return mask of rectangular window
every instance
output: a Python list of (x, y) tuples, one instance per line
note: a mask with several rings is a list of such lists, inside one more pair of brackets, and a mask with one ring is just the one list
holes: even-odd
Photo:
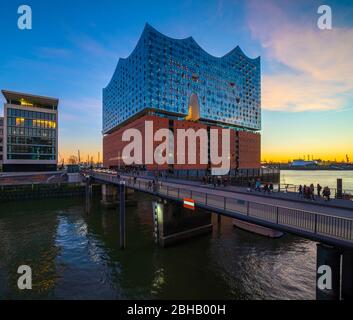
[(25, 119), (23, 118), (16, 118), (16, 126), (24, 126)]

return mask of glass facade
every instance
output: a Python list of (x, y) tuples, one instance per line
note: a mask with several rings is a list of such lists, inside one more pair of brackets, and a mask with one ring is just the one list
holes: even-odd
[(179, 40), (170, 38), (158, 32), (147, 24), (135, 49), (127, 59), (120, 59), (115, 72), (109, 84), (103, 91), (103, 133), (106, 133), (144, 109), (151, 109), (183, 117), (187, 116), (190, 98), (193, 94), (197, 96), (200, 108), (200, 120), (221, 123), (231, 126), (257, 131), (261, 129), (261, 85), (260, 58), (250, 59), (237, 47), (221, 58), (215, 57), (206, 52), (191, 38)]
[(3, 122), (4, 120), (1, 116), (0, 119), (0, 164), (2, 163), (3, 157)]
[(52, 113), (18, 109), (14, 108), (7, 108), (7, 160), (56, 160), (56, 142), (57, 136), (56, 131), (57, 123), (56, 114)]

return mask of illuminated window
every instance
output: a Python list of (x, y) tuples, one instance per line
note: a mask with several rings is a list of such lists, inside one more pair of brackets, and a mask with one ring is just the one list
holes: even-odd
[(33, 120), (33, 126), (35, 127), (46, 128), (55, 129), (56, 127), (56, 122), (52, 121), (44, 120)]
[(33, 106), (33, 104), (29, 102), (24, 99), (21, 99), (20, 102), (22, 106)]
[(16, 118), (16, 126), (20, 126), (25, 124), (24, 123), (25, 119), (23, 118)]

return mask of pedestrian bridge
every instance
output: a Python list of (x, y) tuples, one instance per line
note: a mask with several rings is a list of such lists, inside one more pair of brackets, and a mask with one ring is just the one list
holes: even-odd
[[(315, 205), (307, 205), (290, 201), (281, 200), (279, 201), (264, 199), (260, 197), (244, 195), (236, 192), (212, 189), (189, 185), (182, 181), (178, 182), (174, 181), (170, 182), (165, 181), (159, 182), (154, 185), (151, 184), (151, 179), (143, 178), (135, 178), (122, 175), (119, 180), (117, 176), (111, 174), (101, 173), (92, 171), (89, 175), (98, 182), (118, 185), (121, 181), (125, 182), (126, 187), (139, 191), (151, 194), (160, 198), (177, 201), (182, 203), (186, 199), (191, 199), (195, 201), (195, 206), (215, 213), (258, 225), (297, 235), (318, 242), (342, 248), (353, 249), (353, 211), (348, 209), (336, 209)], [(332, 214), (327, 213), (332, 210)]]

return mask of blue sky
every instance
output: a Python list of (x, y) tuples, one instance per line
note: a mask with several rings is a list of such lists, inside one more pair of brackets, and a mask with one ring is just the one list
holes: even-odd
[[(353, 3), (349, 1), (325, 1), (333, 10), (333, 30), (320, 31), (315, 24), (319, 16), (316, 12), (322, 1), (274, 1), (225, 1), (133, 1), (102, 0), (76, 1), (24, 1), (2, 0), (0, 6), (0, 25), (2, 44), (0, 52), (0, 88), (34, 93), (60, 98), (60, 152), (66, 159), (79, 149), (85, 158), (89, 153), (96, 158), (101, 149), (101, 101), (102, 89), (109, 82), (119, 58), (128, 56), (136, 44), (146, 22), (168, 36), (179, 38), (191, 36), (208, 52), (217, 56), (224, 55), (238, 44), (249, 57), (262, 56), (263, 92), (263, 158), (281, 160), (311, 154), (324, 158), (342, 158), (347, 153), (353, 154), (353, 105), (352, 101), (353, 85), (353, 62), (346, 58), (353, 57)], [(22, 4), (30, 5), (33, 12), (33, 30), (22, 31), (17, 28), (17, 7)]]

